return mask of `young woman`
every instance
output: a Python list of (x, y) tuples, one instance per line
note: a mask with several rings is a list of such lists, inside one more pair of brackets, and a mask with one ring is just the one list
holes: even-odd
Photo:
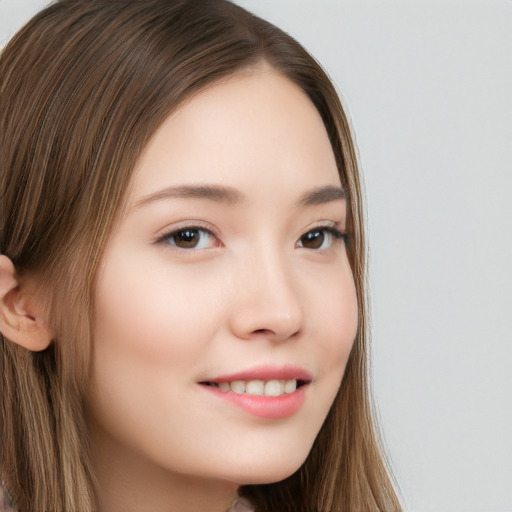
[(12, 39), (1, 55), (1, 224), (0, 289), (3, 377), (1, 451), (1, 474), (5, 490), (21, 511), (91, 512), (255, 510), (259, 512), (395, 511), (400, 509), (381, 454), (372, 421), (366, 374), (365, 252), (359, 176), (348, 124), (334, 89), (323, 71), (298, 43), (273, 26), (225, 0), (61, 0), (41, 12)]

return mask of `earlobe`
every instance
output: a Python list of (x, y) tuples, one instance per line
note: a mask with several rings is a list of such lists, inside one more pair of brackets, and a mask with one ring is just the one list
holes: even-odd
[(52, 335), (42, 316), (42, 312), (34, 297), (20, 285), (15, 268), (11, 260), (4, 255), (0, 255), (0, 331), (5, 338), (31, 351), (40, 351), (46, 349), (52, 341)]

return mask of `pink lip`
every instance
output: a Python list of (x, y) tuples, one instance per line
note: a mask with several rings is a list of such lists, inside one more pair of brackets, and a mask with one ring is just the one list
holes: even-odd
[[(300, 410), (305, 400), (307, 390), (312, 379), (311, 374), (302, 368), (294, 366), (273, 367), (269, 366), (259, 366), (248, 370), (221, 376), (201, 382), (202, 388), (211, 393), (216, 397), (254, 416), (271, 419), (283, 419), (291, 416)], [(205, 385), (206, 382), (214, 383), (229, 382), (237, 380), (263, 380), (267, 381), (273, 379), (282, 380), (297, 379), (302, 385), (293, 392), (275, 397), (259, 395), (239, 394), (232, 391), (222, 391), (216, 387)]]
[(251, 380), (263, 380), (267, 381), (272, 379), (283, 380), (295, 379), (298, 381), (303, 381), (307, 383), (311, 382), (313, 378), (311, 374), (301, 367), (291, 365), (281, 366), (276, 366), (265, 365), (253, 367), (247, 370), (220, 376), (212, 379), (208, 379), (208, 382), (218, 383), (225, 382), (231, 382), (237, 380), (242, 380), (246, 381)]
[(232, 391), (222, 391), (218, 388), (209, 386), (202, 386), (202, 388), (216, 396), (216, 397), (229, 403), (254, 416), (271, 419), (282, 419), (287, 418), (299, 411), (305, 401), (307, 384), (300, 387), (294, 392), (276, 397), (263, 396), (244, 394), (238, 394)]

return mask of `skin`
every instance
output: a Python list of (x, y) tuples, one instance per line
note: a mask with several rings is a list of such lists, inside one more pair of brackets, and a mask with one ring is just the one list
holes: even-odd
[[(344, 198), (324, 197), (319, 204), (300, 204), (300, 199), (321, 187), (341, 187), (334, 156), (320, 116), (303, 91), (276, 72), (263, 65), (230, 78), (203, 91), (170, 116), (154, 135), (138, 162), (126, 206), (109, 239), (99, 269), (95, 294), (94, 385), (87, 403), (93, 462), (102, 512), (150, 510), (154, 512), (226, 511), (241, 484), (277, 482), (295, 472), (305, 459), (336, 395), (357, 329), (356, 292), (343, 241), (318, 228), (345, 229), (346, 205)], [(257, 417), (209, 393), (199, 382), (264, 364), (297, 365), (312, 375), (303, 406), (289, 418), (275, 419)], [(227, 187), (228, 193), (194, 197), (161, 192), (185, 186)], [(185, 249), (178, 238), (167, 234), (199, 225), (199, 244)], [(305, 244), (304, 234), (313, 231), (324, 240), (318, 248)]]

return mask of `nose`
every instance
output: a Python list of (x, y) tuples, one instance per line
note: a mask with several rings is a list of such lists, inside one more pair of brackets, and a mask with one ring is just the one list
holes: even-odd
[(237, 290), (234, 296), (234, 305), (231, 316), (231, 330), (238, 337), (242, 339), (251, 339), (264, 337), (277, 342), (286, 340), (299, 334), (303, 327), (304, 315), (303, 309), (298, 292), (299, 284), (290, 267), (276, 255), (267, 254), (257, 258), (253, 258), (244, 265), (237, 277), (236, 286)]

